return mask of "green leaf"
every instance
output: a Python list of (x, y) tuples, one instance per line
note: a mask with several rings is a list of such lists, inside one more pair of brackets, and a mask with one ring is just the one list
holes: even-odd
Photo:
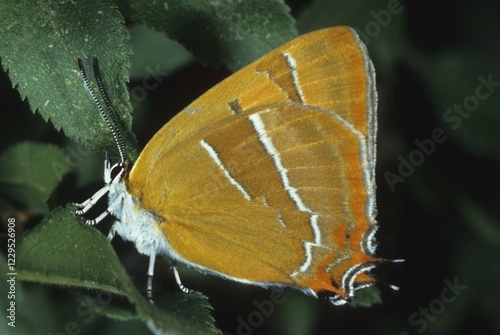
[(203, 64), (213, 67), (220, 67), (224, 65), (234, 71), (249, 63), (296, 36), (296, 30), (293, 19), (289, 13), (289, 9), (282, 0), (260, 0), (235, 2), (214, 0), (185, 0), (165, 2), (161, 1), (140, 2), (129, 0), (121, 0), (117, 2), (125, 16), (158, 31), (166, 33), (169, 37), (183, 45)]
[(103, 235), (91, 227), (80, 223), (72, 212), (72, 205), (62, 209), (57, 209), (50, 214), (24, 238), (18, 248), (17, 257), (19, 278), (32, 281), (70, 286), (75, 286), (108, 291), (117, 294), (125, 295), (129, 280), (111, 246)]
[(375, 304), (381, 304), (382, 300), (380, 291), (377, 287), (373, 286), (356, 291), (353, 301), (350, 304), (350, 306), (355, 307), (371, 307)]
[(111, 101), (123, 122), (122, 127), (129, 149), (135, 157), (135, 139), (131, 132), (131, 107), (126, 86), (131, 50), (128, 33), (124, 26), (124, 19), (110, 1), (78, 0), (64, 2), (53, 0), (42, 0), (34, 2), (29, 0), (6, 0), (0, 2), (0, 55), (3, 68), (7, 70), (12, 83), (19, 91), (23, 99), (27, 98), (33, 111), (37, 110), (47, 122), (49, 118), (57, 130), (63, 129), (67, 136), (96, 150), (117, 152), (110, 133), (89, 94), (84, 87), (77, 63), (77, 57), (81, 56), (86, 62), (86, 67), (90, 70), (89, 56), (98, 56), (104, 83)]
[(0, 155), (0, 191), (15, 200), (23, 204), (34, 213), (48, 213), (49, 209), (46, 202), (56, 187), (69, 170), (64, 151), (54, 145), (26, 142), (9, 148)]
[(84, 294), (88, 297), (79, 298), (95, 307), (95, 310), (105, 315), (121, 320), (141, 319), (153, 333), (170, 334), (178, 333), (193, 334), (217, 334), (206, 297), (198, 293), (189, 294), (179, 293), (167, 295), (155, 295), (155, 305), (151, 304), (136, 288), (125, 271), (108, 240), (97, 230), (80, 222), (75, 216), (73, 205), (55, 210), (24, 238), (18, 247), (16, 258), (18, 279), (48, 284), (54, 284), (94, 290)]
[[(132, 59), (131, 78), (136, 79), (142, 79), (146, 81), (155, 75), (165, 76), (194, 60), (189, 52), (178, 43), (169, 39), (166, 35), (147, 28), (141, 25), (137, 25), (130, 29), (131, 41), (134, 52)], [(150, 88), (152, 84), (148, 83), (150, 85), (142, 85)]]

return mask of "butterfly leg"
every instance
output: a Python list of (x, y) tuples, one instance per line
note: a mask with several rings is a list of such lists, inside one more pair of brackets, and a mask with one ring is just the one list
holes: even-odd
[(184, 293), (191, 293), (192, 291), (192, 290), (184, 286), (181, 281), (177, 268), (177, 265), (175, 261), (171, 267), (174, 273), (175, 279), (178, 286)]
[[(107, 185), (102, 188), (97, 192), (90, 198), (81, 204), (77, 203), (73, 204), (79, 209), (74, 212), (78, 215), (82, 215), (88, 212), (97, 202), (101, 198), (109, 191), (109, 186)], [(102, 221), (109, 213), (108, 209), (102, 213), (95, 219), (89, 219), (85, 221), (86, 224), (91, 225), (95, 225)]]
[(111, 228), (107, 236), (108, 241), (110, 241), (111, 242), (114, 237), (116, 233), (115, 224), (117, 223), (114, 223)]
[(106, 217), (113, 212), (117, 207), (121, 205), (124, 196), (125, 195), (121, 194), (115, 198), (113, 202), (109, 205), (107, 209), (98, 216), (97, 218), (84, 221), (89, 225), (95, 225), (99, 223)]
[(91, 197), (82, 203), (74, 203), (74, 204), (78, 209), (76, 212), (76, 214), (80, 215), (84, 214), (89, 210), (107, 193), (109, 189), (109, 185), (106, 185), (99, 190)]
[[(110, 158), (106, 151), (106, 158), (104, 164), (104, 178), (105, 186), (99, 190), (91, 197), (82, 203), (73, 203), (79, 209), (75, 211), (77, 215), (82, 215), (88, 212), (110, 189), (112, 178), (111, 174), (113, 169), (119, 165), (117, 164), (111, 166)], [(90, 225), (94, 225), (98, 223), (104, 219), (109, 213), (109, 208), (97, 218), (93, 220), (86, 220), (86, 223)]]
[(154, 271), (155, 257), (157, 256), (154, 254), (150, 256), (150, 260), (148, 270), (147, 276), (148, 274), (147, 291), (147, 297), (150, 302), (150, 303), (154, 304), (152, 297), (152, 287)]

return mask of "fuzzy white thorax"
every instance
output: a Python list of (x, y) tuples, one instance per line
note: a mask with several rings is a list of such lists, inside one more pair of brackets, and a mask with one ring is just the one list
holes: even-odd
[(117, 219), (111, 228), (125, 240), (134, 243), (139, 253), (150, 256), (160, 254), (168, 254), (169, 247), (159, 225), (159, 219), (150, 212), (142, 208), (134, 197), (127, 191), (125, 183), (119, 179), (123, 171), (109, 183), (108, 204), (108, 211)]

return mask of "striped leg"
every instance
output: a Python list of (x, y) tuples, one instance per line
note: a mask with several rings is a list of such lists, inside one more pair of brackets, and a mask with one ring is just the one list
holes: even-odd
[(91, 197), (82, 203), (74, 203), (74, 204), (79, 210), (76, 211), (76, 214), (81, 215), (85, 214), (91, 208), (109, 191), (109, 185), (106, 185), (99, 190)]
[(180, 288), (182, 292), (187, 293), (191, 293), (192, 291), (192, 290), (184, 286), (181, 281), (177, 268), (177, 265), (175, 261), (171, 267), (174, 273), (175, 279), (178, 286)]
[(147, 297), (150, 302), (150, 303), (154, 304), (154, 302), (152, 296), (152, 288), (154, 271), (155, 259), (156, 255), (154, 254), (150, 256), (150, 260), (148, 270), (147, 276), (148, 274), (147, 291)]

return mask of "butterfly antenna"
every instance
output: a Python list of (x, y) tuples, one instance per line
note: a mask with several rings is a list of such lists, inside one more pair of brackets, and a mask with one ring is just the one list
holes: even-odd
[(98, 88), (106, 107), (106, 111), (105, 111), (90, 84), (82, 61), (80, 57), (78, 57), (78, 63), (81, 75), (85, 85), (96, 105), (108, 128), (111, 132), (113, 138), (117, 146), (121, 159), (121, 163), (124, 164), (127, 158), (126, 148), (123, 139), (122, 134), (118, 126), (115, 115), (104, 88), (98, 65), (97, 58), (93, 56), (92, 64), (95, 78)]

